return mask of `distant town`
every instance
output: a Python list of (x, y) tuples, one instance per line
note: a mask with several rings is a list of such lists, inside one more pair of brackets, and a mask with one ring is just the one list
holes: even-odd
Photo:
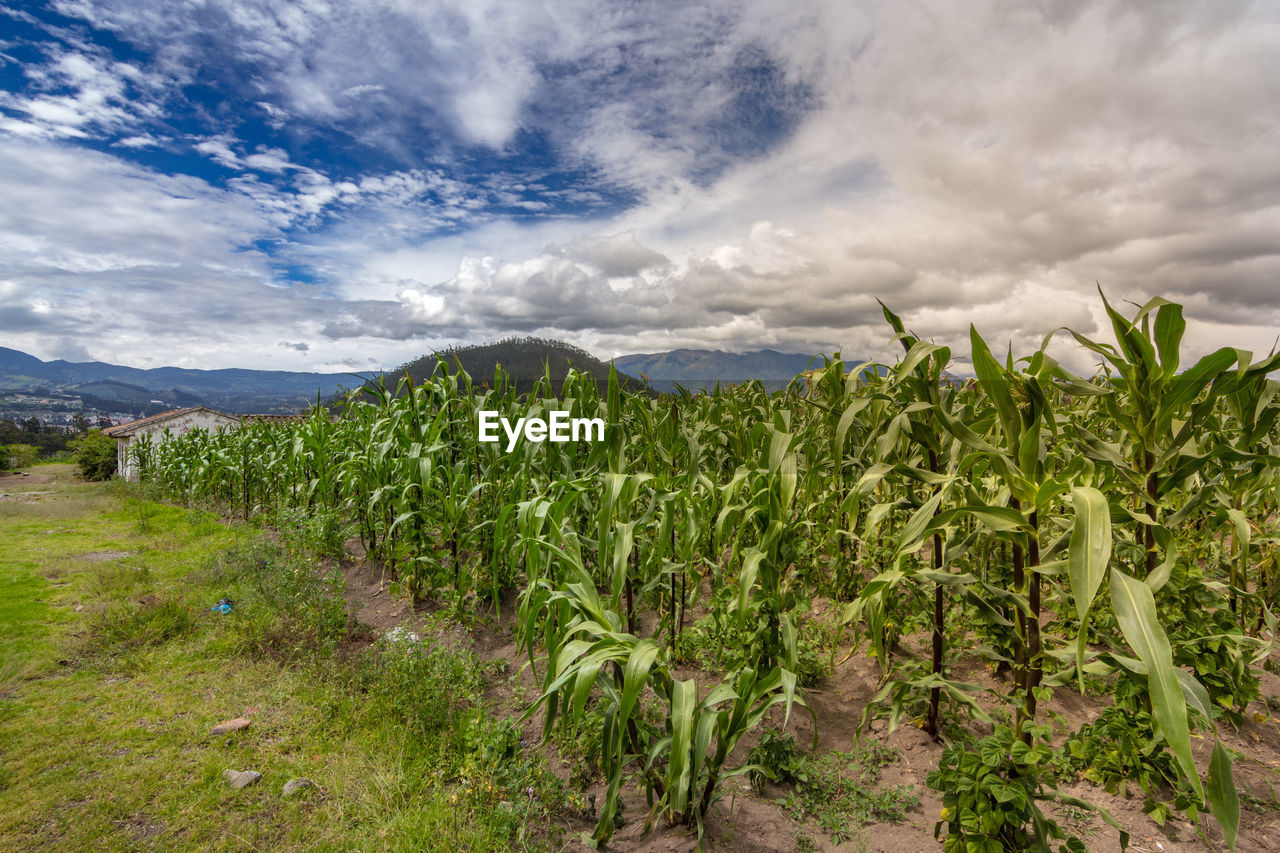
[[(37, 390), (0, 392), (0, 421), (11, 421), (18, 426), (34, 419), (42, 427), (53, 427), (75, 432), (83, 432), (90, 428), (104, 428), (128, 422), (142, 416), (143, 409), (135, 407), (105, 407), (89, 404), (79, 395)], [(160, 410), (168, 407), (163, 400), (150, 401)]]

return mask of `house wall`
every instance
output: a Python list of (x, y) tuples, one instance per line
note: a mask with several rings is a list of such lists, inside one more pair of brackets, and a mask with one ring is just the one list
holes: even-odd
[(124, 479), (132, 481), (137, 479), (138, 473), (129, 454), (129, 449), (143, 435), (150, 436), (153, 443), (161, 443), (171, 436), (181, 435), (195, 428), (214, 430), (221, 428), (238, 428), (240, 419), (208, 411), (197, 411), (180, 415), (140, 427), (136, 432), (117, 436), (117, 470)]

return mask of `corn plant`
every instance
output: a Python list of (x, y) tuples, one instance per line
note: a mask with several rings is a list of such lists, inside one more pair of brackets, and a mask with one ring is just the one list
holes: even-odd
[[(1195, 765), (1189, 728), (1237, 718), (1257, 688), (1256, 670), (1273, 646), (1280, 595), (1280, 482), (1278, 353), (1256, 362), (1248, 352), (1222, 348), (1182, 370), (1182, 308), (1157, 298), (1126, 317), (1103, 298), (1115, 344), (1065, 331), (1103, 361), (1095, 377), (1068, 374), (1046, 351), (996, 356), (976, 329), (969, 330), (975, 379), (955, 381), (950, 351), (919, 336), (884, 306), (893, 359), (853, 366), (835, 353), (778, 392), (753, 382), (698, 394), (647, 395), (573, 371), (557, 386), (548, 370), (522, 395), (503, 371), (481, 378), (441, 359), (429, 377), (370, 383), (335, 415), (320, 406), (290, 423), (250, 423), (237, 430), (193, 431), (134, 451), (144, 478), (178, 498), (246, 518), (320, 512), (349, 519), (369, 559), (407, 596), (488, 597), (497, 613), (507, 592), (518, 592), (517, 637), (540, 677), (548, 724), (577, 729), (596, 719), (608, 794), (595, 835), (609, 838), (624, 778), (634, 773), (654, 802), (650, 819), (700, 827), (730, 775), (733, 748), (773, 707), (802, 702), (797, 677), (810, 605), (821, 595), (838, 602), (857, 647), (866, 641), (879, 663), (881, 684), (863, 719), (887, 705), (891, 726), (910, 716), (935, 738), (963, 738), (962, 716), (985, 719), (979, 685), (955, 680), (953, 662), (966, 653), (987, 661), (1001, 679), (1017, 752), (1047, 750), (1045, 703), (1055, 689), (1087, 690), (1094, 676), (1116, 681), (1116, 707), (1149, 714), (1156, 739), (1197, 808), (1210, 808), (1232, 844), (1239, 822), (1228, 752), (1218, 742), (1206, 768)], [(479, 440), (476, 418), (487, 409), (513, 420), (558, 412), (606, 421), (605, 440), (562, 444), (519, 441), (512, 447)], [(704, 602), (720, 644), (712, 672), (679, 680), (671, 672), (689, 609)], [(899, 641), (918, 630), (930, 638), (924, 659), (912, 660)], [(976, 767), (953, 741), (948, 768)], [(1050, 796), (1036, 775), (1012, 787)]]

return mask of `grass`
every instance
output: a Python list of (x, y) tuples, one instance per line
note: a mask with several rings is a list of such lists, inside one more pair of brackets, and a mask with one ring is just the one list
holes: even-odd
[[(563, 792), (541, 763), (518, 748), (518, 733), (486, 713), (480, 700), (491, 673), (471, 652), (444, 644), (371, 643), (347, 620), (338, 581), (309, 556), (273, 546), (249, 527), (229, 526), (208, 514), (144, 501), (117, 485), (79, 484), (68, 466), (42, 466), (38, 499), (0, 503), (0, 633), (0, 755), (0, 849), (210, 849), (337, 850), (538, 849), (554, 846), (552, 816), (563, 806)], [(255, 769), (263, 775), (259, 784), (233, 791), (221, 777), (225, 769)], [(209, 735), (215, 723), (247, 714), (251, 727), (224, 738)], [(312, 779), (318, 787), (284, 800), (281, 786), (297, 776)], [(223, 596), (235, 603), (225, 616), (207, 609)]]

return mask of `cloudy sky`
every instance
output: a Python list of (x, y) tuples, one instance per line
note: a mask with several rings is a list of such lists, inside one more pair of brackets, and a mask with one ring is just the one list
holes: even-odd
[[(1117, 302), (1163, 295), (1186, 304), (1191, 350), (1233, 345), (1269, 350), (1280, 330), (1280, 10), (1267, 2), (861, 2), (810, 0), (600, 2), (509, 0), (66, 0), (37, 4), (0, 7), (0, 344), (41, 356), (131, 364), (329, 370), (395, 365), (437, 346), (528, 333), (567, 339), (603, 355), (694, 347), (878, 354), (888, 338), (876, 297), (902, 313), (915, 331), (966, 354), (971, 321), (993, 344), (1027, 352), (1058, 324), (1103, 337), (1096, 282)], [(1060, 354), (1083, 371), (1093, 362), (1063, 344)]]

